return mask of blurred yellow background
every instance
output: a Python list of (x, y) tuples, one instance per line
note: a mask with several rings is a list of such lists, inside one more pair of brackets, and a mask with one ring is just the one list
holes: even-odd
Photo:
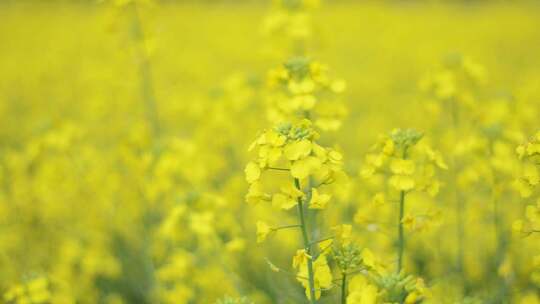
[[(301, 17), (281, 32), (268, 30), (292, 11), (280, 16), (280, 3), (191, 1), (177, 2), (121, 1), (1, 1), (0, 12), (0, 287), (3, 303), (211, 303), (225, 296), (246, 297), (257, 303), (305, 303), (302, 287), (289, 275), (270, 271), (266, 258), (289, 269), (299, 237), (291, 233), (279, 234), (263, 245), (256, 244), (256, 222), (260, 219), (288, 224), (296, 215), (273, 210), (270, 205), (248, 205), (244, 198), (249, 188), (244, 179), (244, 166), (252, 157), (247, 148), (262, 130), (269, 127), (267, 73), (296, 55), (294, 43), (302, 42), (302, 55), (328, 65), (331, 76), (346, 82), (346, 89), (340, 96), (346, 111), (337, 130), (323, 133), (320, 141), (342, 153), (349, 182), (336, 194), (322, 230), (341, 223), (353, 224), (353, 235), (361, 247), (368, 247), (389, 268), (394, 267), (394, 221), (397, 215), (391, 204), (379, 209), (370, 202), (379, 182), (368, 182), (360, 177), (365, 155), (380, 136), (396, 128), (418, 128), (449, 163), (449, 172), (442, 176), (441, 192), (437, 197), (412, 199), (413, 212), (437, 212), (442, 220), (429, 231), (413, 232), (405, 254), (405, 271), (424, 278), (432, 293), (423, 303), (540, 303), (540, 267), (537, 235), (525, 237), (512, 235), (511, 223), (524, 216), (525, 204), (534, 203), (536, 193), (526, 200), (510, 187), (521, 172), (515, 148), (540, 128), (540, 3), (530, 1), (326, 1), (316, 8), (301, 8)], [(462, 103), (463, 122), (453, 125), (448, 122), (447, 109), (422, 89), (422, 80), (438, 71), (451, 60), (476, 63), (486, 69), (473, 105)], [(461, 220), (464, 251), (463, 274), (455, 270), (458, 244), (457, 223)], [(319, 303), (338, 303), (337, 288), (324, 292)], [(459, 193), (464, 205), (462, 220), (454, 214), (455, 193)], [(375, 223), (385, 229), (373, 231)], [(229, 299), (219, 303), (242, 303)]]

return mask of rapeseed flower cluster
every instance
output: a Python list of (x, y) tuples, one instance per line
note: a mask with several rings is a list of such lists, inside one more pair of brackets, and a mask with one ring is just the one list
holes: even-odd
[(540, 233), (538, 119), (540, 112), (538, 85), (540, 80), (537, 37), (540, 24), (535, 5), (527, 2), (399, 4), (388, 1), (369, 3), (275, 0), (266, 9), (262, 3), (146, 0), (63, 1), (41, 4), (30, 1), (10, 1), (0, 4), (0, 42), (0, 303), (207, 303), (226, 304), (307, 303), (328, 304), (439, 303), (540, 303)]

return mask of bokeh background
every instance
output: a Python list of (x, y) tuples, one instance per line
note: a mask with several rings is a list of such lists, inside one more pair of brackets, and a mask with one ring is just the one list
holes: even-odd
[[(417, 127), (448, 160), (461, 157), (463, 166), (444, 177), (440, 195), (432, 199), (418, 199), (418, 212), (436, 209), (442, 220), (427, 231), (412, 232), (405, 267), (407, 271), (424, 278), (432, 290), (431, 303), (540, 303), (540, 268), (536, 235), (525, 237), (512, 235), (511, 223), (523, 216), (526, 201), (510, 187), (520, 170), (514, 148), (539, 128), (540, 96), (540, 3), (533, 1), (325, 1), (316, 8), (306, 8), (303, 17), (272, 33), (281, 4), (258, 1), (101, 1), (1, 1), (0, 8), (0, 288), (5, 303), (213, 303), (224, 296), (245, 296), (256, 303), (304, 303), (303, 289), (292, 277), (271, 271), (264, 258), (288, 268), (299, 239), (293, 234), (280, 234), (262, 246), (255, 243), (256, 221), (261, 218), (282, 222), (295, 215), (245, 203), (244, 166), (251, 157), (246, 149), (262, 129), (272, 126), (267, 118), (266, 73), (297, 54), (290, 45), (303, 41), (302, 54), (327, 65), (332, 76), (344, 80), (348, 87), (340, 97), (347, 109), (340, 128), (322, 137), (324, 142), (342, 152), (350, 181), (331, 207), (325, 226), (349, 222), (360, 245), (371, 249), (383, 262), (391, 266), (394, 249), (391, 219), (395, 218), (393, 207), (375, 208), (371, 203), (374, 185), (360, 178), (364, 157), (378, 137), (397, 127)], [(465, 58), (482, 66), (482, 76), (473, 107), (463, 107), (463, 128), (447, 122), (446, 109), (431, 102), (434, 98), (422, 89), (421, 81), (448, 63)], [(453, 205), (456, 191), (464, 203), (461, 235), (464, 246), (464, 271), (455, 271), (458, 246), (457, 221)], [(337, 303), (336, 291), (328, 291), (320, 303)], [(500, 154), (485, 152), (485, 147), (499, 147)], [(461, 155), (452, 148), (460, 144), (467, 147)], [(467, 174), (458, 186), (451, 181)], [(373, 231), (375, 222), (383, 228)]]

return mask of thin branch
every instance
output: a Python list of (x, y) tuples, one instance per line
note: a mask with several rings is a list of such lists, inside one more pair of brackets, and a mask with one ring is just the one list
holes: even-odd
[(284, 168), (271, 167), (267, 167), (267, 169), (281, 171), (290, 171), (290, 169)]
[(336, 237), (334, 236), (330, 236), (328, 237), (314, 241), (313, 241), (309, 244), (312, 245), (323, 242), (329, 240), (333, 239)]

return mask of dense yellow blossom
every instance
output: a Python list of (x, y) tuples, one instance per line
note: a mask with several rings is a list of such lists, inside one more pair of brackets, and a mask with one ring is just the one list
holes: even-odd
[(85, 303), (263, 304), (278, 303), (419, 304), (540, 303), (540, 97), (540, 17), (537, 3), (526, 1), (330, 1), (308, 0), (233, 1), (164, 1), (154, 0), (40, 1), (21, 0), (0, 2), (0, 302), (8, 304)]

